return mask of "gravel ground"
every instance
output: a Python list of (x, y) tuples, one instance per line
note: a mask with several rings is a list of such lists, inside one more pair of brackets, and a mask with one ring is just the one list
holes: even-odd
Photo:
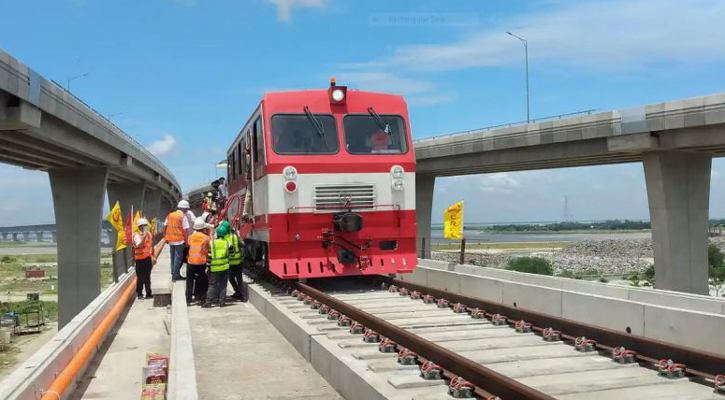
[[(596, 269), (602, 274), (610, 275), (625, 274), (635, 271), (641, 271), (653, 264), (652, 240), (648, 238), (641, 239), (617, 239), (576, 241), (557, 251), (521, 253), (476, 254), (472, 253), (466, 254), (466, 262), (477, 265), (485, 265), (495, 267), (504, 267), (510, 259), (526, 255), (540, 256), (553, 262), (556, 274), (566, 269), (573, 272), (583, 272), (587, 270)], [(458, 262), (460, 255), (455, 252), (432, 252), (432, 258), (443, 261)], [(725, 251), (725, 237), (714, 237), (709, 240)]]

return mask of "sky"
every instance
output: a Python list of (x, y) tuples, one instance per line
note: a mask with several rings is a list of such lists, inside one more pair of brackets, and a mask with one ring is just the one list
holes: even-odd
[[(185, 192), (221, 173), (214, 166), (266, 91), (327, 87), (331, 75), (342, 85), (360, 89), (404, 94), (409, 106), (413, 137), (420, 138), (524, 120), (527, 116), (523, 43), (504, 33), (508, 30), (529, 41), (531, 118), (536, 118), (591, 109), (605, 111), (725, 91), (725, 45), (725, 2), (720, 0), (608, 0), (604, 1), (408, 0), (124, 0), (0, 0), (0, 47), (45, 76), (66, 86), (71, 78), (70, 90), (150, 149), (173, 171)], [(568, 203), (568, 220), (596, 220), (618, 218), (649, 219), (642, 164), (632, 164), (491, 174), (437, 179), (432, 221), (441, 221), (443, 209), (459, 199), (467, 201), (466, 221), (474, 222), (547, 221), (564, 219), (565, 196)], [(54, 217), (47, 174), (0, 164), (0, 226), (52, 222)], [(711, 187), (711, 217), (725, 217), (725, 161), (714, 160)]]

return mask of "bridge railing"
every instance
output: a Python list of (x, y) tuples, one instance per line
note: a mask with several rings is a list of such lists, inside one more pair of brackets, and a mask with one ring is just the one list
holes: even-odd
[(473, 133), (485, 132), (490, 130), (507, 128), (516, 126), (520, 126), (544, 121), (555, 120), (578, 115), (590, 115), (598, 109), (589, 109), (581, 111), (550, 116), (540, 118), (532, 119), (529, 121), (520, 121), (504, 124), (495, 125), (469, 130), (456, 132), (449, 134), (433, 136), (425, 138), (418, 139), (414, 141), (414, 144), (435, 140), (437, 139), (461, 136)]

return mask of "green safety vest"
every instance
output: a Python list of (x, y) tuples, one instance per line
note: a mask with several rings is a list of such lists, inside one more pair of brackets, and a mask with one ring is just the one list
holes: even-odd
[(226, 238), (228, 245), (234, 247), (234, 254), (229, 256), (229, 265), (237, 265), (241, 264), (242, 260), (242, 254), (240, 250), (240, 244), (238, 235), (234, 233), (229, 233)]
[(217, 272), (224, 271), (229, 269), (229, 263), (228, 244), (226, 240), (217, 238), (210, 245), (211, 256), (210, 265), (210, 270), (213, 272)]

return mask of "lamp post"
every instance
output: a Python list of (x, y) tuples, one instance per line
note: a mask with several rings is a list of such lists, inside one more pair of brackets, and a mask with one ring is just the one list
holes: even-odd
[(88, 76), (91, 73), (85, 73), (80, 75), (72, 76), (67, 78), (67, 88), (66, 88), (70, 93), (70, 85), (73, 80), (84, 77)]
[(528, 42), (527, 40), (512, 33), (507, 30), (507, 34), (520, 40), (524, 46), (525, 52), (526, 77), (526, 101), (527, 119), (527, 123), (530, 122), (530, 118), (529, 85), (529, 78), (528, 55)]

